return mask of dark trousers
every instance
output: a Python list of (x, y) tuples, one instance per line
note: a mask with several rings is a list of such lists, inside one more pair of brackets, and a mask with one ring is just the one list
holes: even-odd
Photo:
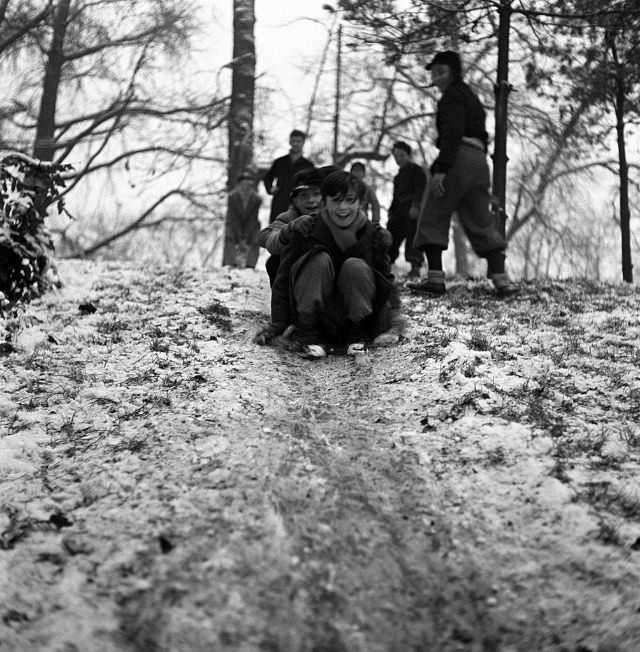
[(416, 234), (417, 220), (411, 218), (407, 215), (397, 214), (390, 214), (386, 228), (391, 233), (392, 239), (392, 244), (389, 250), (390, 261), (393, 265), (399, 254), (399, 249), (403, 241), (405, 241), (405, 260), (412, 265), (422, 266), (423, 258), (422, 251), (413, 245), (414, 239)]
[(357, 258), (349, 258), (344, 261), (337, 276), (331, 258), (326, 252), (321, 252), (307, 259), (303, 266), (294, 272), (293, 293), (299, 320), (307, 326), (315, 326), (320, 313), (325, 312), (330, 305), (340, 304), (344, 311), (344, 317), (353, 323), (358, 323), (373, 313), (373, 303), (376, 292), (376, 285), (373, 271), (364, 260)]
[(445, 177), (445, 193), (443, 197), (438, 197), (430, 183), (422, 205), (414, 245), (419, 247), (434, 246), (444, 250), (448, 248), (449, 232), (452, 213), (456, 211), (465, 232), (476, 254), (484, 258), (488, 253), (505, 248), (505, 241), (499, 230), (489, 209), (490, 199), (489, 189), (490, 181), (490, 173), (484, 152), (461, 144), (457, 150), (453, 165)]
[(269, 277), (270, 287), (273, 287), (276, 277), (278, 269), (280, 262), (280, 255), (271, 255), (267, 260), (265, 266), (267, 273)]

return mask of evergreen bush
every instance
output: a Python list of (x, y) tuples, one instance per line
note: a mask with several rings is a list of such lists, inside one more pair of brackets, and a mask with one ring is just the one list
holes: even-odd
[(48, 207), (56, 202), (59, 213), (64, 210), (62, 191), (65, 185), (62, 174), (73, 166), (40, 161), (17, 152), (0, 152), (0, 317), (5, 317), (14, 305), (24, 303), (41, 294), (54, 282), (56, 276), (52, 272), (52, 256), (54, 248), (50, 233), (45, 223)]

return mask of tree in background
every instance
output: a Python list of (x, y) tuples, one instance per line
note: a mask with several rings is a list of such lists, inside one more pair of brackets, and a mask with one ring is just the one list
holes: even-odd
[[(232, 79), (231, 98), (227, 123), (228, 142), (227, 189), (229, 194), (236, 185), (242, 173), (253, 166), (253, 137), (256, 60), (254, 30), (255, 19), (254, 0), (233, 0), (233, 57), (230, 66), (232, 70)], [(223, 257), (223, 265), (236, 265), (236, 258), (232, 250), (231, 239), (225, 237)], [(229, 202), (226, 211), (230, 211)]]
[[(400, 10), (392, 0), (346, 1), (341, 2), (345, 18), (358, 26), (358, 39), (368, 47), (381, 46), (387, 62), (393, 66), (398, 76), (422, 79), (421, 68), (426, 58), (439, 49), (460, 47), (463, 51), (469, 78), (488, 108), (496, 110), (496, 141), (501, 123), (513, 139), (510, 151), (512, 174), (505, 201), (508, 239), (531, 235), (520, 231), (531, 221), (557, 227), (558, 211), (552, 199), (573, 186), (571, 178), (578, 179), (598, 167), (610, 169), (611, 161), (603, 131), (594, 127), (594, 109), (597, 103), (593, 95), (585, 94), (579, 101), (559, 102), (552, 96), (541, 96), (528, 82), (531, 76), (547, 77), (550, 87), (566, 85), (561, 75), (555, 74), (560, 60), (549, 51), (560, 40), (558, 47), (562, 49), (562, 34), (577, 29), (576, 19), (585, 20), (585, 4), (560, 0), (556, 3), (533, 2), (525, 3), (450, 0), (446, 2), (410, 1)], [(499, 112), (487, 90), (494, 85), (493, 100), (499, 101), (495, 73), (497, 59), (505, 46), (513, 80), (518, 92), (509, 98), (509, 112)], [(616, 2), (614, 7), (599, 7), (600, 14), (631, 18), (637, 13), (633, 2)], [(494, 154), (494, 183), (496, 176), (496, 166), (501, 164), (506, 180), (506, 156), (501, 162), (497, 150)], [(546, 43), (548, 47), (544, 56), (550, 68), (547, 72), (536, 54)], [(418, 107), (418, 97), (427, 93), (418, 89), (408, 106)], [(509, 27), (509, 40), (499, 39), (500, 30)], [(577, 231), (574, 236), (563, 238), (564, 243), (579, 242)], [(498, 9), (509, 14), (502, 21)], [(420, 112), (416, 111), (416, 117), (409, 120), (421, 120)], [(529, 251), (531, 247), (520, 247), (520, 251)], [(556, 247), (558, 257), (565, 255)], [(569, 233), (575, 226), (568, 223)], [(562, 89), (555, 95), (563, 96)]]
[[(134, 3), (122, 0), (58, 0), (47, 4), (48, 11), (43, 14), (41, 5), (5, 1), (0, 16), (0, 32), (16, 36), (0, 57), (0, 74), (13, 81), (0, 106), (0, 115), (4, 117), (1, 134), (6, 146), (23, 151), (33, 142), (33, 152), (40, 158), (58, 163), (73, 161), (75, 171), (69, 174), (66, 193), (73, 191), (81, 181), (85, 198), (109, 182), (113, 187), (109, 209), (125, 206), (126, 215), (105, 217), (84, 215), (59, 234), (67, 240), (73, 252), (89, 255), (116, 242), (142, 228), (153, 230), (183, 223), (186, 237), (192, 239), (194, 225), (200, 224), (211, 240), (211, 208), (221, 200), (223, 188), (216, 189), (200, 170), (204, 167), (224, 164), (214, 133), (226, 120), (228, 98), (209, 87), (195, 91), (181, 73), (181, 66), (188, 58), (196, 31), (196, 2), (177, 0), (144, 0)], [(127, 194), (143, 207), (136, 217), (127, 210)], [(32, 27), (19, 33), (15, 29), (20, 19)], [(128, 237), (126, 246), (135, 246), (134, 238)]]
[[(622, 278), (627, 282), (633, 282), (631, 247), (630, 181), (626, 133), (640, 117), (640, 103), (637, 98), (640, 87), (640, 8), (635, 1), (622, 0), (604, 5), (593, 0), (574, 0), (554, 3), (546, 11), (555, 13), (553, 43), (540, 43), (539, 52), (543, 60), (530, 70), (529, 85), (552, 99), (567, 111), (577, 106), (586, 107), (584, 119), (589, 126), (589, 137), (586, 142), (602, 146), (609, 143), (611, 130), (615, 135), (617, 163), (606, 163), (618, 178), (618, 201), (621, 242)], [(636, 183), (635, 193), (640, 189)]]

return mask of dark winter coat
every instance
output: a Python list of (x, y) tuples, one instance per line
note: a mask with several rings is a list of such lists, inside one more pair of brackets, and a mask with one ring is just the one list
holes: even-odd
[(463, 137), (475, 138), (482, 142), (486, 151), (488, 139), (486, 128), (486, 113), (479, 99), (466, 83), (459, 79), (451, 84), (444, 92), (437, 105), (436, 125), (438, 134), (436, 145), (440, 151), (438, 156), (431, 167), (431, 174), (446, 173), (453, 164), (456, 152), (461, 142)]
[(273, 195), (272, 199), (270, 215), (270, 222), (273, 222), (278, 215), (286, 210), (289, 206), (291, 189), (293, 189), (293, 182), (295, 174), (300, 171), (313, 167), (313, 163), (302, 156), (293, 162), (289, 154), (274, 160), (270, 168), (264, 178), (264, 185), (267, 193), (271, 194), (274, 180), (278, 189)]
[[(364, 259), (374, 271), (376, 285), (376, 293), (373, 306), (373, 314), (367, 320), (365, 327), (372, 339), (389, 328), (390, 312), (395, 309), (399, 309), (400, 303), (391, 270), (384, 230), (367, 221), (356, 234), (357, 240), (356, 244), (344, 251), (340, 250), (326, 224), (318, 217), (315, 221), (311, 234), (306, 238), (296, 232), (282, 253), (280, 264), (272, 290), (272, 323), (275, 329), (281, 331), (296, 321), (295, 307), (292, 294), (292, 286), (295, 274), (311, 256), (320, 252), (327, 252), (331, 257), (337, 278), (344, 260), (354, 257)], [(346, 317), (339, 310), (320, 315), (326, 336), (339, 342), (346, 329)]]
[(426, 184), (426, 174), (422, 167), (410, 160), (407, 164), (400, 168), (394, 179), (394, 185), (392, 201), (389, 211), (389, 216), (395, 216), (404, 218), (409, 217), (410, 210), (413, 205), (417, 210), (420, 206)]

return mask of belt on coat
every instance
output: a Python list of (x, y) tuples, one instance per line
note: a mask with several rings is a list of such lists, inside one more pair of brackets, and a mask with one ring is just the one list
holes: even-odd
[(483, 142), (478, 138), (464, 136), (461, 140), (461, 145), (467, 146), (480, 151), (485, 152), (485, 148)]

